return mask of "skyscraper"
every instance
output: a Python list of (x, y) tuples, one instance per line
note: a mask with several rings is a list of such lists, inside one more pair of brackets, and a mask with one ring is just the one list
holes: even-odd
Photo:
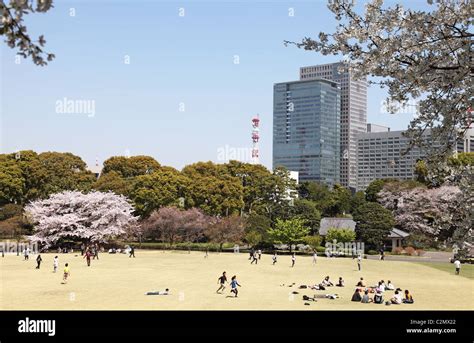
[(357, 135), (366, 132), (367, 118), (367, 84), (366, 80), (355, 80), (352, 74), (349, 70), (343, 71), (339, 70), (344, 66), (343, 62), (303, 67), (300, 68), (300, 80), (326, 79), (337, 82), (340, 86), (341, 90), (341, 173), (341, 184), (346, 187), (357, 188)]
[(278, 83), (274, 85), (273, 124), (273, 168), (283, 166), (290, 170), (299, 172), (299, 182), (310, 181), (317, 181), (332, 185), (340, 182), (340, 89), (336, 82), (325, 80), (313, 80)]

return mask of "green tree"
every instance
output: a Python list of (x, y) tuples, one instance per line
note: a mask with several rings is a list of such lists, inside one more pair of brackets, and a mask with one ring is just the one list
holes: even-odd
[(311, 247), (313, 250), (314, 252), (321, 244), (322, 240), (321, 236), (317, 235), (308, 235), (310, 236), (306, 236), (303, 238), (303, 242)]
[(147, 217), (156, 209), (167, 206), (175, 205), (179, 205), (179, 198), (183, 196), (189, 180), (176, 170), (164, 169), (159, 169), (150, 174), (137, 176), (133, 181), (130, 192), (130, 199), (134, 202), (136, 214), (140, 215), (143, 218)]
[(102, 192), (111, 191), (117, 194), (121, 194), (129, 197), (130, 190), (132, 185), (132, 180), (123, 178), (118, 172), (114, 171), (109, 171), (108, 173), (102, 174), (92, 187), (97, 190)]
[(254, 213), (251, 213), (247, 218), (246, 222), (246, 226), (245, 230), (247, 234), (253, 232), (257, 233), (261, 236), (263, 240), (267, 240), (268, 238), (268, 234), (267, 232), (269, 228), (270, 228), (272, 224), (271, 219), (266, 216)]
[(321, 219), (321, 214), (319, 211), (315, 202), (304, 199), (298, 199), (294, 201), (294, 212), (297, 217), (303, 219), (310, 229), (310, 234), (313, 235), (318, 233)]
[(353, 217), (356, 222), (356, 232), (358, 239), (362, 240), (366, 244), (372, 245), (376, 247), (382, 246), (387, 237), (394, 226), (395, 222), (392, 212), (377, 203), (372, 202), (368, 202), (361, 206), (354, 212)]
[(8, 158), (4, 155), (0, 155), (0, 205), (4, 204), (13, 203), (20, 203), (23, 201), (25, 190), (25, 185), (26, 181), (24, 177), (21, 169), (19, 165), (12, 160)]
[(327, 233), (325, 237), (326, 241), (327, 242), (331, 242), (335, 240), (340, 243), (353, 242), (356, 238), (356, 233), (353, 231), (349, 229), (329, 228)]
[(268, 169), (261, 165), (258, 165), (236, 161), (231, 161), (225, 165), (228, 174), (241, 180), (243, 188), (243, 196), (244, 206), (242, 211), (250, 214), (254, 213), (261, 214), (265, 214), (265, 209), (268, 204), (273, 201), (271, 195), (275, 186), (275, 177)]
[(150, 174), (156, 171), (160, 168), (160, 164), (153, 158), (148, 156), (137, 155), (139, 156), (124, 157), (126, 156), (114, 156), (104, 161), (103, 166), (102, 173), (105, 174), (114, 171), (124, 178), (129, 178), (138, 176), (143, 175)]
[(292, 250), (292, 245), (297, 244), (302, 242), (303, 238), (308, 235), (310, 231), (309, 227), (305, 226), (305, 221), (300, 218), (292, 218), (294, 219), (285, 220), (277, 219), (274, 228), (270, 228), (268, 231), (269, 236), (272, 242), (279, 244), (285, 244), (289, 245), (290, 253)]
[(344, 215), (350, 210), (350, 203), (351, 195), (350, 191), (346, 188), (338, 184), (335, 184), (331, 192), (331, 195), (329, 205), (325, 210), (323, 215), (333, 217)]
[(357, 208), (366, 203), (365, 195), (363, 191), (358, 191), (351, 197), (350, 202), (350, 208), (351, 208), (350, 212), (353, 213)]
[(232, 176), (227, 173), (225, 167), (213, 164), (212, 162), (200, 162), (195, 164), (189, 165), (183, 168), (182, 174), (186, 176), (189, 181), (186, 188), (186, 200), (187, 206), (201, 208), (206, 214), (217, 216), (226, 216), (237, 213), (241, 213), (244, 203), (243, 198), (244, 194), (241, 179)]
[(366, 199), (367, 201), (372, 202), (376, 202), (377, 200), (377, 194), (381, 191), (385, 184), (397, 180), (391, 179), (376, 179), (369, 184), (365, 191)]
[(67, 190), (72, 190), (89, 191), (95, 181), (95, 177), (92, 172), (88, 171), (85, 162), (79, 157), (70, 153), (48, 152), (37, 154), (32, 151), (20, 151), (16, 153), (0, 155), (0, 203), (13, 202), (21, 204), (40, 198), (46, 198), (51, 194)]
[(245, 234), (245, 241), (252, 247), (258, 246), (263, 240), (263, 236), (259, 233), (255, 231), (251, 231)]
[(428, 168), (425, 161), (421, 160), (419, 160), (415, 165), (415, 171), (416, 180), (421, 183), (428, 184)]

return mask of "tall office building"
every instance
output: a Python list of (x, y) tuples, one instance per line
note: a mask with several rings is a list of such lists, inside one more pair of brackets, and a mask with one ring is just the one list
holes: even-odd
[(326, 64), (304, 67), (300, 68), (300, 80), (326, 79), (339, 83), (341, 90), (341, 184), (346, 187), (357, 188), (357, 135), (366, 132), (367, 118), (367, 84), (366, 80), (355, 80), (351, 71), (341, 71), (344, 65), (342, 61), (337, 63)]
[(332, 185), (340, 182), (340, 88), (336, 82), (325, 80), (313, 80), (278, 83), (274, 85), (273, 124), (273, 168), (284, 166), (289, 170), (299, 172), (299, 182), (310, 181), (317, 181)]

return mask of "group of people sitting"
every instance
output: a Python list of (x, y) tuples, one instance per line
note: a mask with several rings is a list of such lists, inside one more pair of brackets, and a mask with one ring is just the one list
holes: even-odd
[[(379, 281), (377, 286), (367, 287), (362, 277), (359, 281), (356, 285), (356, 288), (351, 300), (355, 302), (383, 304), (384, 302), (384, 295), (385, 291), (390, 290), (395, 290), (394, 295), (389, 300), (385, 302), (386, 305), (395, 304), (401, 304), (403, 303), (410, 304), (414, 303), (413, 297), (408, 290), (404, 290), (404, 297), (402, 297), (402, 289), (396, 288), (389, 279), (387, 283), (383, 280)], [(373, 298), (369, 297), (369, 293), (374, 293)]]
[[(351, 301), (365, 303), (369, 303), (384, 304), (384, 292), (389, 291), (394, 291), (394, 295), (389, 299), (391, 300), (385, 302), (386, 305), (395, 304), (401, 304), (403, 303), (410, 304), (414, 303), (413, 297), (408, 290), (404, 290), (404, 296), (402, 296), (403, 291), (399, 288), (396, 288), (389, 279), (386, 284), (384, 280), (380, 280), (376, 286), (367, 286), (362, 276), (358, 282), (357, 282), (355, 291), (352, 297)], [(343, 278), (339, 276), (338, 282), (335, 284), (331, 281), (329, 276), (326, 276), (321, 283), (313, 285), (302, 285), (298, 288), (308, 288), (314, 290), (326, 290), (327, 288), (332, 286), (341, 287), (345, 287), (345, 282)], [(338, 296), (332, 297), (332, 294), (324, 296), (333, 299), (338, 298)], [(314, 299), (304, 296), (302, 300), (310, 300)], [(375, 294), (371, 298), (369, 294)]]
[[(328, 277), (327, 275), (322, 281), (322, 282), (318, 284), (306, 286), (309, 288), (313, 290), (324, 290), (328, 287), (334, 286), (334, 284), (330, 279), (329, 275)], [(344, 287), (345, 285), (345, 283), (342, 277), (339, 277), (339, 279), (336, 285), (335, 286), (340, 287)]]

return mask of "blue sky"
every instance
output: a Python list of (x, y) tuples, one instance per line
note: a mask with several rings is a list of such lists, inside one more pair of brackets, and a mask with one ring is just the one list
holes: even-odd
[[(43, 33), (47, 41), (46, 50), (54, 52), (57, 58), (46, 67), (36, 67), (28, 59), (15, 64), (15, 52), (1, 44), (1, 109), (0, 152), (28, 149), (43, 151), (68, 151), (80, 156), (90, 165), (98, 158), (99, 162), (113, 155), (151, 155), (163, 164), (179, 168), (200, 160), (220, 162), (219, 151), (226, 149), (231, 152), (251, 147), (251, 117), (258, 112), (261, 119), (261, 163), (271, 168), (272, 130), (272, 95), (274, 83), (299, 79), (299, 67), (337, 61), (337, 56), (326, 56), (282, 45), (284, 40), (298, 41), (305, 36), (316, 37), (318, 32), (334, 30), (336, 23), (326, 6), (326, 1), (144, 1), (63, 1), (55, 2), (55, 8), (44, 14), (31, 14), (26, 21), (30, 33), (34, 38)], [(368, 94), (368, 121), (389, 126), (393, 129), (404, 129), (411, 118), (410, 114), (392, 115), (380, 113), (380, 105), (386, 94), (378, 88), (370, 88)], [(56, 103), (64, 99), (94, 101), (95, 115), (56, 113)], [(417, 1), (409, 6), (425, 7), (425, 1)], [(178, 15), (184, 7), (184, 16)], [(295, 16), (289, 16), (292, 7)], [(130, 64), (124, 63), (128, 55)], [(76, 13), (71, 17), (71, 7)]]

